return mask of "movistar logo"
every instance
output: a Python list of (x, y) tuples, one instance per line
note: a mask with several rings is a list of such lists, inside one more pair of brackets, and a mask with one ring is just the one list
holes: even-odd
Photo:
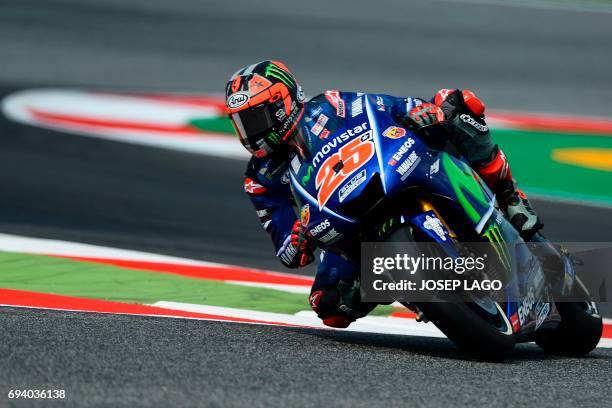
[(279, 80), (289, 87), (295, 87), (294, 82), (290, 75), (286, 72), (273, 64), (268, 64), (265, 70), (264, 75), (267, 77), (271, 77), (275, 78)]
[(301, 185), (305, 187), (309, 181), (310, 181), (313, 170), (313, 169), (312, 165), (308, 165), (307, 171), (305, 175), (301, 178)]

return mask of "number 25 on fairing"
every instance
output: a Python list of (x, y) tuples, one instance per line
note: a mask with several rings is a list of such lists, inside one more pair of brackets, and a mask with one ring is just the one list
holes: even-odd
[[(365, 164), (373, 157), (375, 149), (373, 141), (364, 134), (363, 136), (352, 140), (324, 161), (319, 170), (316, 176), (315, 185), (318, 191), (318, 202), (320, 210), (324, 206), (337, 188), (352, 174)], [(341, 162), (341, 167), (338, 172), (334, 168)]]

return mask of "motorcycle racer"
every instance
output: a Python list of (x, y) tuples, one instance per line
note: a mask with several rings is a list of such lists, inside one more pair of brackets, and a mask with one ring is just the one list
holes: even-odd
[[(241, 142), (252, 155), (246, 170), (244, 188), (253, 203), (260, 221), (274, 243), (277, 255), (286, 267), (295, 268), (305, 266), (314, 260), (315, 245), (302, 220), (303, 214), (296, 214), (296, 206), (289, 185), (288, 171), (292, 154), (304, 155), (303, 133), (308, 132), (323, 139), (334, 132), (336, 123), (360, 107), (351, 105), (362, 93), (329, 90), (306, 101), (302, 89), (288, 68), (282, 62), (267, 60), (245, 67), (233, 74), (226, 86), (226, 104), (229, 115)], [(525, 240), (529, 240), (543, 226), (524, 193), (517, 186), (504, 153), (493, 141), (485, 121), (485, 106), (475, 94), (468, 90), (441, 89), (428, 101), (421, 98), (368, 94), (380, 110), (387, 110), (399, 125), (423, 135), (426, 140), (438, 148), (448, 147), (466, 160), (495, 194), (499, 204), (509, 220)], [(327, 326), (344, 327), (370, 312), (377, 305), (359, 301), (358, 267), (337, 255), (323, 250), (309, 299), (311, 306)], [(400, 137), (404, 135), (390, 135), (386, 137)]]

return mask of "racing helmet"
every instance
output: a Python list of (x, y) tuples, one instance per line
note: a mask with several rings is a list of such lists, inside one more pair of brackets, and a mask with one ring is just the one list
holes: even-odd
[(241, 142), (248, 151), (256, 157), (265, 157), (272, 153), (285, 150), (302, 117), (304, 110), (304, 95), (302, 89), (286, 66), (278, 61), (267, 60), (246, 67), (233, 74), (226, 86), (226, 105), (228, 113)]

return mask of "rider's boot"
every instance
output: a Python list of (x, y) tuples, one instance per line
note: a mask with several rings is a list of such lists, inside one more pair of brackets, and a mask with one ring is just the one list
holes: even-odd
[(505, 155), (498, 147), (494, 152), (493, 159), (476, 167), (476, 171), (496, 195), (497, 200), (501, 208), (510, 222), (517, 230), (525, 241), (529, 241), (535, 233), (542, 229), (543, 225), (539, 218), (532, 208), (527, 196), (517, 187), (517, 183), (512, 177), (508, 162)]

